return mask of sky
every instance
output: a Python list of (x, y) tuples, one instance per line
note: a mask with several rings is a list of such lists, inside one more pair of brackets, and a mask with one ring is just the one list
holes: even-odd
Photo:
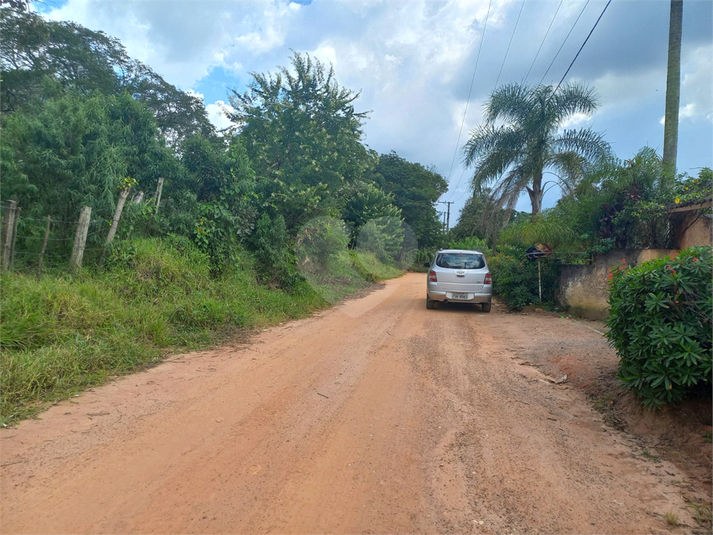
[[(182, 90), (202, 95), (213, 124), (221, 128), (228, 124), (220, 110), (227, 104), (231, 88), (242, 92), (254, 73), (276, 72), (278, 66), (288, 66), (292, 52), (305, 52), (334, 67), (338, 84), (362, 94), (355, 104), (356, 111), (370, 112), (364, 127), (364, 143), (379, 153), (394, 151), (403, 158), (433, 168), (449, 181), (449, 189), (439, 201), (451, 201), (451, 227), (470, 193), (469, 179), (473, 172), (463, 167), (461, 149), (473, 128), (482, 122), (484, 104), (495, 87), (506, 83), (559, 84), (600, 15), (601, 19), (563, 81), (583, 83), (595, 88), (600, 104), (594, 115), (573, 117), (565, 126), (570, 128), (587, 127), (602, 133), (620, 159), (630, 159), (645, 145), (662, 152), (670, 1), (666, 0), (613, 0), (605, 12), (606, 0), (204, 0), (46, 0), (33, 6), (50, 20), (70, 20), (120, 39), (130, 56), (141, 61)], [(709, 0), (685, 0), (683, 10), (678, 170), (696, 176), (701, 167), (713, 167), (713, 3)], [(560, 195), (558, 187), (551, 187), (545, 197), (543, 207), (552, 207)], [(525, 193), (516, 209), (530, 211), (529, 201)]]

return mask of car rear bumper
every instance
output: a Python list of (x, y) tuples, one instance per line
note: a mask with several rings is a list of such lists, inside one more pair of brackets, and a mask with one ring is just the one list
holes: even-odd
[[(479, 303), (487, 303), (491, 302), (492, 296), (492, 290), (490, 287), (488, 291), (472, 292), (459, 292), (445, 291), (438, 289), (432, 288), (429, 286), (427, 290), (427, 294), (430, 299), (434, 301), (447, 302)], [(453, 296), (454, 293), (467, 293), (467, 298)]]

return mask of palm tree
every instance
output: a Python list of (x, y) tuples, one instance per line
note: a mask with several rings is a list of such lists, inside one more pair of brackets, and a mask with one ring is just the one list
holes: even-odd
[(522, 84), (509, 84), (495, 89), (486, 105), (485, 114), (486, 122), (472, 131), (470, 139), (463, 149), (465, 166), (476, 168), (471, 182), (475, 189), (494, 183), (493, 200), (501, 206), (514, 207), (521, 192), (527, 190), (531, 202), (533, 215), (540, 212), (544, 193), (543, 174), (551, 171), (564, 193), (570, 190), (586, 164), (607, 157), (611, 151), (601, 135), (589, 129), (560, 129), (566, 120), (576, 114), (590, 114), (596, 109), (597, 103), (593, 90), (579, 85), (565, 85), (556, 93), (551, 86), (530, 87)]

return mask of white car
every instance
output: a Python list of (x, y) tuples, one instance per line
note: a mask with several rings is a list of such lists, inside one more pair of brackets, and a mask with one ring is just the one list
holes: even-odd
[(492, 296), (492, 278), (484, 254), (478, 251), (454, 249), (446, 249), (437, 251), (432, 263), (425, 263), (424, 266), (430, 268), (427, 280), (427, 292), (426, 305), (428, 309), (436, 308), (436, 303), (451, 302), (472, 303), (481, 305), (483, 312), (490, 312)]

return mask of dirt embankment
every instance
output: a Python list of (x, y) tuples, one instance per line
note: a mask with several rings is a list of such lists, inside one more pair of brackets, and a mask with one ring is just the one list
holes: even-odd
[[(710, 455), (697, 466), (682, 463), (608, 422), (593, 406), (622, 405), (622, 397), (590, 389), (616, 360), (595, 326), (543, 314), (513, 315), (455, 306), (426, 311), (424, 275), (408, 274), (363, 297), (316, 316), (262, 332), (246, 345), (173, 357), (160, 366), (113, 382), (51, 409), (39, 419), (0, 432), (2, 475), (2, 533), (671, 533), (703, 531), (690, 504), (710, 499)], [(677, 516), (679, 527), (666, 522), (666, 513)]]

